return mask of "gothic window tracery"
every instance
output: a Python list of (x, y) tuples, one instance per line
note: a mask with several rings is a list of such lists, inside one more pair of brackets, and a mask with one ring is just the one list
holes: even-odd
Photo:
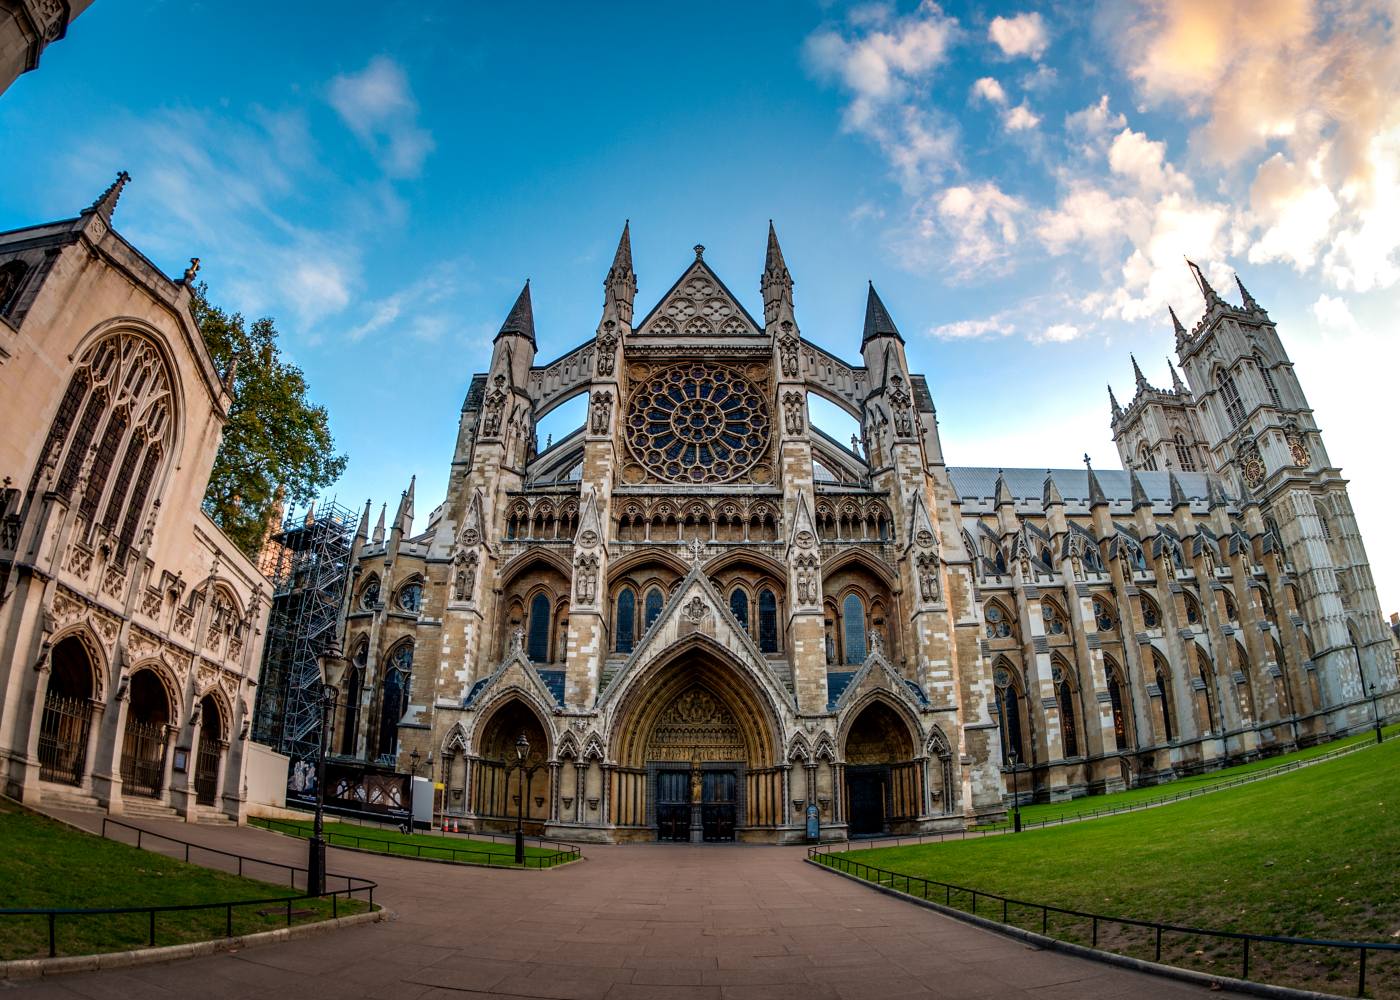
[(1139, 465), (1142, 470), (1149, 471), (1156, 471), (1156, 461), (1148, 445), (1145, 442), (1141, 444), (1139, 451)]
[(1232, 427), (1236, 427), (1244, 422), (1245, 414), (1240, 396), (1232, 375), (1221, 367), (1216, 372), (1215, 378), (1225, 411)]
[(1127, 724), (1124, 709), (1124, 704), (1120, 674), (1117, 666), (1111, 659), (1105, 658), (1105, 680), (1111, 707), (1116, 748), (1121, 751), (1128, 748)]
[(1014, 751), (1017, 765), (1031, 763), (1026, 756), (1023, 734), (1023, 698), (1019, 691), (1014, 669), (1006, 659), (1000, 658), (993, 674), (995, 693), (995, 707), (997, 712), (1003, 761), (1008, 761)]
[(654, 587), (647, 592), (645, 600), (645, 614), (643, 631), (649, 629), (661, 612), (663, 605), (663, 597), (660, 588)]
[(1156, 666), (1155, 679), (1160, 695), (1158, 703), (1165, 741), (1171, 743), (1174, 738), (1170, 688), (1163, 670), (1161, 659), (1154, 654), (1154, 659)]
[(543, 592), (537, 592), (530, 600), (527, 626), (527, 638), (526, 655), (531, 662), (536, 664), (548, 662), (550, 657), (550, 629), (552, 614), (552, 603), (548, 595)]
[(21, 261), (15, 260), (0, 267), (0, 316), (8, 315), (19, 298), (19, 294), (28, 270), (27, 266)]
[(844, 660), (845, 664), (858, 665), (863, 663), (866, 657), (867, 645), (865, 611), (864, 603), (858, 594), (848, 593), (843, 600), (841, 606), (843, 633), (843, 644)]
[(423, 586), (421, 580), (413, 580), (406, 584), (399, 590), (398, 599), (399, 607), (404, 611), (412, 613), (420, 612), (422, 602)]
[(991, 639), (1004, 639), (1012, 636), (1012, 625), (1004, 608), (996, 602), (989, 602), (986, 606), (984, 613), (986, 625), (986, 638)]
[(378, 754), (380, 758), (391, 758), (397, 753), (398, 741), (398, 725), (406, 711), (411, 688), (411, 679), (414, 647), (412, 641), (404, 641), (390, 653), (383, 678), (378, 740)]
[(630, 654), (633, 650), (635, 642), (634, 630), (636, 601), (634, 591), (629, 587), (624, 587), (618, 594), (615, 607), (615, 621), (614, 630), (616, 651), (621, 654)]
[(1183, 600), (1185, 607), (1187, 622), (1192, 625), (1199, 624), (1201, 619), (1200, 607), (1195, 598), (1188, 594), (1183, 594)]
[(1156, 629), (1160, 624), (1160, 613), (1154, 601), (1145, 595), (1140, 595), (1139, 599), (1144, 625), (1148, 629)]
[(700, 484), (729, 482), (750, 471), (767, 453), (770, 433), (767, 405), (756, 385), (736, 370), (717, 365), (696, 363), (673, 366), (654, 375), (634, 391), (624, 433), (633, 456), (652, 474), (667, 481)]
[(1078, 733), (1073, 690), (1071, 689), (1069, 674), (1060, 660), (1052, 668), (1052, 679), (1056, 687), (1059, 707), (1064, 753), (1066, 758), (1079, 756)]
[(377, 576), (372, 576), (366, 583), (361, 590), (359, 601), (360, 608), (364, 610), (373, 610), (379, 602), (380, 592), (380, 583)]
[(1093, 611), (1096, 623), (1099, 631), (1109, 631), (1117, 628), (1117, 618), (1111, 603), (1103, 597), (1094, 597), (1093, 602)]
[(1046, 633), (1050, 635), (1063, 635), (1066, 630), (1066, 622), (1063, 612), (1052, 601), (1042, 598), (1041, 605), (1042, 618), (1045, 624)]
[(1272, 402), (1275, 407), (1282, 407), (1280, 395), (1273, 378), (1272, 372), (1262, 357), (1256, 352), (1253, 358), (1261, 374), (1262, 379)]
[(778, 621), (776, 596), (772, 590), (765, 588), (759, 594), (758, 634), (760, 651), (769, 653), (778, 652)]
[(1175, 442), (1178, 464), (1182, 471), (1192, 472), (1196, 471), (1196, 467), (1193, 452), (1182, 433), (1177, 432), (1175, 436)]
[(743, 628), (747, 631), (749, 627), (749, 602), (747, 593), (742, 588), (735, 588), (731, 593), (729, 598), (730, 610)]

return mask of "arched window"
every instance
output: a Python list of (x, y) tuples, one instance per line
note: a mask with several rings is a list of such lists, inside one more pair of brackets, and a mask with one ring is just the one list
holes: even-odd
[(1216, 371), (1216, 382), (1226, 414), (1232, 426), (1237, 426), (1244, 422), (1244, 409), (1237, 389), (1231, 374), (1222, 368)]
[(342, 723), (341, 744), (341, 755), (351, 756), (355, 754), (363, 678), (368, 656), (368, 641), (364, 640), (358, 646), (352, 659), (346, 683), (345, 710)]
[(1254, 356), (1254, 360), (1259, 369), (1264, 384), (1272, 402), (1275, 407), (1282, 407), (1281, 399), (1271, 371), (1260, 354), (1256, 352)]
[(547, 594), (540, 592), (533, 597), (529, 606), (527, 651), (527, 656), (531, 662), (536, 664), (548, 662), (550, 650), (551, 603)]
[(620, 591), (616, 600), (614, 631), (616, 637), (615, 648), (618, 653), (628, 654), (633, 651), (635, 640), (636, 599), (634, 592), (629, 586)]
[(660, 614), (663, 606), (663, 596), (660, 588), (654, 587), (646, 593), (645, 602), (644, 629), (649, 629)]
[(747, 593), (739, 587), (731, 592), (729, 602), (731, 611), (742, 627), (747, 631), (749, 627), (749, 603)]
[(1224, 595), (1224, 604), (1226, 617), (1229, 622), (1238, 622), (1238, 612), (1236, 604), (1232, 596), (1227, 591)]
[(15, 260), (0, 267), (0, 316), (8, 315), (17, 301), (28, 269), (24, 262)]
[(1011, 677), (1011, 670), (1003, 659), (994, 672), (994, 682), (1003, 760), (1008, 760), (1013, 750), (1018, 763), (1028, 763), (1025, 754), (1022, 736), (1020, 699)]
[(1092, 602), (1094, 615), (1098, 631), (1109, 631), (1117, 628), (1117, 617), (1110, 602), (1102, 597), (1095, 597)]
[(1139, 599), (1144, 625), (1148, 629), (1153, 629), (1158, 627), (1160, 623), (1160, 614), (1156, 604), (1147, 595), (1140, 595)]
[(378, 738), (378, 757), (392, 757), (396, 754), (398, 745), (398, 724), (406, 712), (410, 693), (413, 656), (413, 646), (411, 642), (405, 642), (391, 651), (384, 675)]
[(1105, 676), (1112, 712), (1116, 748), (1121, 751), (1127, 749), (1127, 743), (1126, 724), (1124, 714), (1122, 692), (1116, 667), (1106, 662)]
[(107, 337), (88, 349), (79, 361), (56, 414), (30, 486), (36, 487), (46, 465), (58, 470), (53, 489), (71, 501), (90, 449), (96, 445), (88, 478), (79, 501), (79, 512), (89, 527), (99, 523), (116, 536), (118, 560), (124, 560), (138, 535), (164, 455), (171, 453), (174, 401), (168, 368), (153, 342), (129, 331)]
[(1199, 605), (1193, 597), (1188, 594), (1184, 594), (1183, 599), (1185, 607), (1188, 624), (1199, 624), (1201, 617)]
[(373, 610), (378, 603), (380, 594), (380, 583), (377, 576), (372, 576), (362, 589), (360, 596), (360, 608), (364, 610)]
[(1078, 739), (1075, 714), (1073, 693), (1067, 678), (1061, 678), (1058, 688), (1065, 757), (1079, 757)]
[(863, 602), (856, 593), (846, 595), (842, 603), (842, 619), (844, 655), (844, 661), (847, 665), (864, 663), (866, 656), (866, 631), (865, 610)]
[(768, 589), (764, 589), (760, 592), (758, 601), (759, 609), (759, 642), (760, 650), (765, 653), (778, 652), (778, 630), (776, 597), (773, 591)]
[(1196, 468), (1193, 451), (1187, 443), (1183, 434), (1179, 432), (1175, 436), (1176, 452), (1180, 469), (1184, 471), (1193, 472)]
[(991, 602), (986, 605), (984, 613), (986, 624), (986, 635), (988, 639), (996, 639), (1007, 638), (1012, 635), (1011, 625), (1004, 609), (998, 603)]
[(1155, 459), (1148, 445), (1145, 442), (1141, 444), (1139, 452), (1139, 465), (1142, 470), (1151, 471), (1156, 471), (1156, 464)]
[(1160, 693), (1159, 702), (1162, 716), (1164, 737), (1167, 742), (1171, 742), (1174, 738), (1173, 731), (1170, 689), (1160, 667), (1156, 671), (1155, 680)]
[(1065, 633), (1066, 627), (1064, 615), (1054, 603), (1048, 600), (1042, 600), (1041, 605), (1042, 617), (1044, 621), (1046, 632), (1051, 635), (1061, 635)]
[(421, 609), (423, 588), (421, 581), (415, 580), (402, 587), (399, 592), (398, 601), (402, 610), (413, 613), (417, 613)]
[(1330, 522), (1325, 513), (1319, 508), (1317, 512), (1317, 516), (1320, 524), (1322, 535), (1325, 541), (1330, 542), (1333, 540), (1333, 534)]

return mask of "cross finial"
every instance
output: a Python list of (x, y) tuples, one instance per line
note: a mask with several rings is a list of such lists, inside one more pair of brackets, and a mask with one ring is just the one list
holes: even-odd
[(702, 260), (705, 248), (702, 244), (696, 244), (693, 248), (697, 260)]
[(1083, 456), (1083, 461), (1086, 466), (1087, 467), (1091, 465), (1090, 457), (1087, 452)]

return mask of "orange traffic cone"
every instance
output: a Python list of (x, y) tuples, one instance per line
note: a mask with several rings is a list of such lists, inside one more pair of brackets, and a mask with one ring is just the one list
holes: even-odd
[(453, 833), (460, 833), (459, 824), (455, 818), (453, 821)]

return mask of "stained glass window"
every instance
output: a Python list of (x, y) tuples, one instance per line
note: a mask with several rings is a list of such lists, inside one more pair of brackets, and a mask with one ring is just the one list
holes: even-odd
[(649, 629), (661, 612), (663, 605), (663, 597), (659, 588), (653, 588), (646, 593), (645, 606), (644, 628)]
[(759, 643), (761, 652), (771, 653), (778, 651), (778, 639), (777, 612), (776, 599), (773, 591), (764, 588), (759, 595)]
[(616, 652), (626, 654), (633, 652), (635, 640), (635, 610), (636, 604), (635, 595), (631, 588), (624, 588), (617, 597), (615, 619)]
[(532, 663), (543, 663), (549, 660), (549, 644), (551, 608), (550, 601), (545, 593), (537, 593), (530, 603), (528, 627), (527, 656)]
[(845, 664), (862, 664), (866, 657), (866, 627), (864, 606), (860, 597), (852, 592), (845, 598), (842, 605), (842, 617)]
[(749, 604), (747, 594), (741, 589), (735, 589), (730, 596), (730, 610), (746, 631), (749, 627)]

